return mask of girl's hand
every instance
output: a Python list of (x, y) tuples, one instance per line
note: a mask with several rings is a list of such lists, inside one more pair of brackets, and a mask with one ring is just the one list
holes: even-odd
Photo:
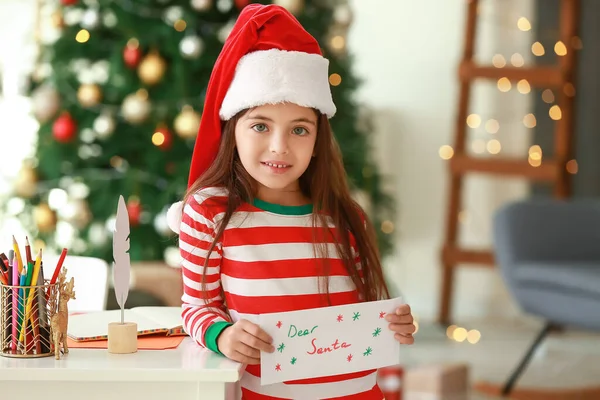
[(222, 331), (217, 340), (217, 345), (220, 352), (230, 359), (245, 364), (260, 364), (260, 350), (271, 353), (276, 349), (271, 345), (272, 339), (268, 334), (257, 325), (247, 320), (242, 319)]
[(414, 343), (414, 337), (411, 335), (415, 332), (416, 328), (413, 322), (413, 317), (410, 310), (410, 306), (406, 304), (403, 304), (396, 309), (394, 314), (387, 314), (385, 318), (390, 323), (389, 328), (395, 332), (394, 338), (401, 344), (407, 344), (409, 345)]

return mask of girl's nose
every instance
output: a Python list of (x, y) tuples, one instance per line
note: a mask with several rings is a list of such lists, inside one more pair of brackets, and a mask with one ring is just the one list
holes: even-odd
[(270, 147), (270, 152), (277, 154), (287, 154), (289, 150), (288, 141), (288, 136), (283, 132), (279, 131), (275, 131), (271, 136)]

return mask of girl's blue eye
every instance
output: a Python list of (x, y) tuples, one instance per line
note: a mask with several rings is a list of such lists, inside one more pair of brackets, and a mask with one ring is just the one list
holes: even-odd
[(252, 129), (256, 131), (257, 132), (264, 132), (268, 129), (267, 128), (265, 124), (257, 124), (253, 126), (252, 125)]
[(293, 133), (297, 135), (306, 135), (308, 132), (305, 128), (301, 127), (297, 127), (293, 129)]

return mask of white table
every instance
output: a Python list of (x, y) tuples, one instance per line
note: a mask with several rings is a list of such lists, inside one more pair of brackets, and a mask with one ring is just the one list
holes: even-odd
[(124, 355), (111, 354), (105, 349), (70, 349), (69, 354), (58, 360), (53, 357), (25, 359), (0, 357), (0, 397), (8, 399), (89, 400), (163, 400), (167, 399), (190, 400), (234, 399), (237, 395), (237, 384), (243, 371), (242, 365), (198, 346), (189, 338), (185, 338), (178, 348), (169, 350), (141, 350), (136, 353)]

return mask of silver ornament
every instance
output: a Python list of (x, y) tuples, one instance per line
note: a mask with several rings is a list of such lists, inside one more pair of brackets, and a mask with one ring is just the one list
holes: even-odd
[(216, 8), (222, 13), (226, 13), (230, 11), (233, 6), (233, 1), (231, 0), (217, 0)]
[(96, 246), (99, 247), (103, 246), (108, 240), (108, 234), (107, 229), (102, 223), (96, 222), (90, 226), (88, 233), (88, 238), (91, 243)]
[(151, 110), (150, 104), (147, 97), (138, 93), (134, 93), (127, 96), (123, 102), (121, 109), (122, 114), (127, 121), (133, 124), (141, 123), (146, 120)]
[(103, 18), (103, 24), (108, 28), (112, 28), (116, 26), (118, 22), (118, 18), (112, 11), (108, 11), (103, 14), (102, 20)]
[(204, 44), (201, 38), (197, 36), (186, 36), (181, 40), (180, 45), (180, 51), (185, 58), (192, 59), (198, 58), (204, 50)]
[(167, 222), (167, 217), (166, 210), (162, 210), (161, 212), (157, 214), (153, 222), (153, 225), (156, 231), (163, 236), (168, 236), (170, 232), (171, 232)]
[(342, 25), (350, 25), (353, 17), (351, 7), (347, 4), (341, 4), (335, 8), (333, 15), (333, 19), (338, 23)]
[(100, 24), (100, 15), (98, 9), (90, 8), (85, 11), (82, 16), (80, 23), (83, 28), (89, 29), (93, 29), (97, 28)]
[(60, 108), (61, 104), (60, 96), (55, 88), (49, 85), (43, 85), (36, 89), (31, 98), (32, 104), (32, 111), (37, 120), (42, 123), (49, 121), (57, 112)]
[(171, 6), (165, 10), (164, 17), (165, 21), (170, 25), (174, 24), (177, 21), (183, 18), (183, 8), (179, 6)]
[(194, 10), (199, 11), (206, 11), (210, 9), (212, 5), (212, 0), (191, 0), (191, 5)]
[(107, 113), (103, 113), (95, 119), (93, 124), (93, 128), (96, 133), (98, 138), (103, 139), (110, 137), (113, 133), (115, 129), (116, 124), (114, 119), (111, 115)]

